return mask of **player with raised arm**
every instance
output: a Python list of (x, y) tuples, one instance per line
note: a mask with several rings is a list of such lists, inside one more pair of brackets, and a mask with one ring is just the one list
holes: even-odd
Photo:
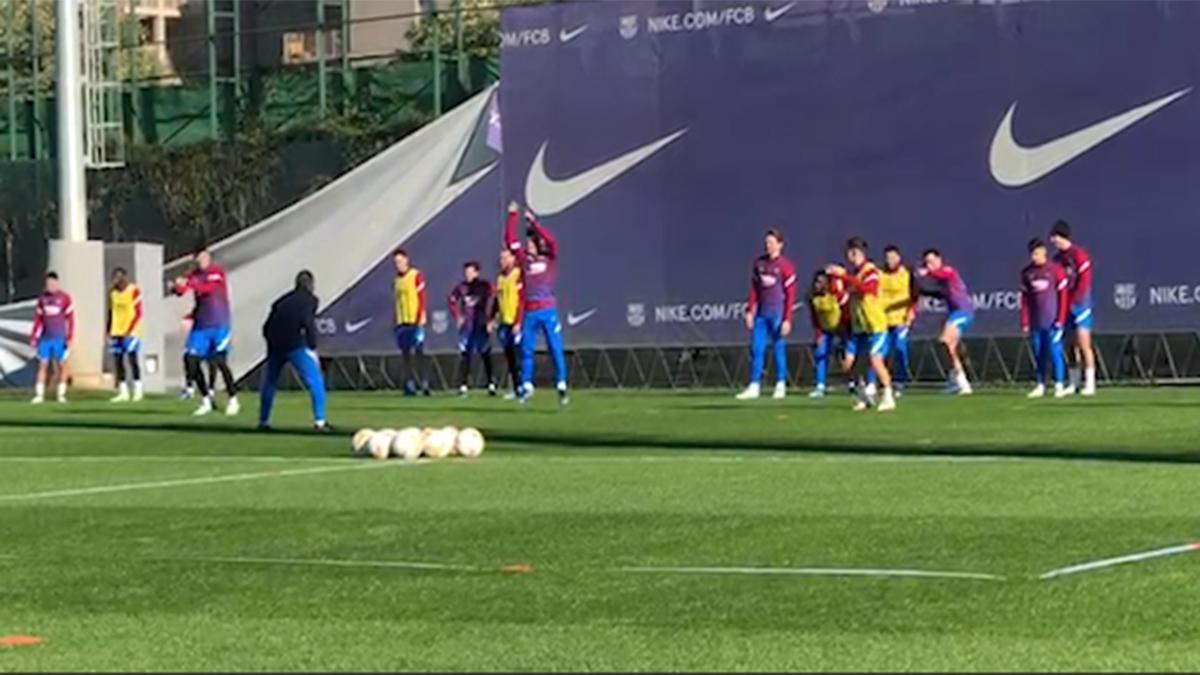
[(892, 372), (896, 394), (901, 394), (909, 380), (909, 332), (916, 315), (917, 304), (910, 270), (904, 263), (900, 249), (894, 245), (888, 245), (884, 250), (885, 259), (880, 278), (880, 292), (887, 318), (887, 353), (893, 360)]
[(425, 396), (431, 395), (427, 363), (424, 347), (427, 316), (427, 300), (426, 281), (421, 271), (412, 265), (408, 251), (398, 248), (393, 254), (393, 260), (396, 271), (393, 287), (395, 303), (396, 326), (394, 334), (397, 346), (401, 352), (404, 368), (404, 392), (406, 396), (415, 396), (419, 390)]
[[(852, 335), (846, 350), (848, 359), (852, 359), (852, 367), (857, 365), (859, 356), (868, 358), (870, 368), (876, 375), (882, 391), (878, 405), (879, 412), (894, 410), (896, 406), (890, 373), (886, 365), (887, 327), (886, 314), (880, 295), (880, 276), (878, 268), (867, 258), (867, 242), (860, 237), (853, 237), (846, 244), (846, 259), (851, 268), (832, 265), (826, 268), (826, 273), (844, 283), (851, 296)], [(856, 411), (865, 410), (875, 403), (868, 393), (865, 378), (859, 379), (858, 394), (854, 407)]]
[(494, 293), (491, 283), (480, 276), (480, 264), (476, 261), (469, 261), (464, 264), (463, 281), (456, 285), (448, 299), (449, 310), (454, 318), (458, 330), (460, 359), (459, 370), (459, 396), (464, 397), (468, 395), (472, 355), (479, 354), (483, 362), (490, 396), (496, 396), (496, 389), (491, 352), (491, 343), (488, 325), (490, 309)]
[(1021, 272), (1020, 314), (1022, 330), (1029, 336), (1036, 363), (1036, 387), (1028, 394), (1028, 398), (1040, 398), (1044, 396), (1047, 371), (1052, 362), (1054, 369), (1055, 385), (1054, 398), (1061, 398), (1068, 394), (1064, 385), (1065, 369), (1063, 346), (1063, 330), (1069, 308), (1068, 289), (1068, 280), (1065, 273), (1057, 263), (1050, 261), (1046, 244), (1039, 239), (1033, 239), (1028, 246), (1031, 262)]
[(519, 208), (515, 201), (509, 204), (505, 232), (505, 244), (515, 255), (520, 266), (524, 291), (522, 335), (522, 389), (518, 399), (524, 403), (533, 393), (534, 360), (538, 331), (543, 333), (555, 368), (557, 389), (560, 405), (569, 403), (567, 384), (568, 376), (561, 325), (554, 291), (558, 267), (559, 249), (557, 241), (529, 209), (524, 212), (527, 225), (524, 248), (518, 238)]
[(814, 388), (809, 395), (810, 399), (824, 397), (827, 389), (828, 364), (838, 351), (844, 349), (849, 332), (849, 313), (843, 309), (845, 304), (843, 298), (847, 295), (839, 282), (833, 280), (821, 269), (814, 276), (808, 299), (811, 321), (814, 332)]
[[(118, 391), (112, 402), (116, 403), (143, 400), (144, 394), (140, 365), (140, 341), (143, 319), (143, 308), (142, 295), (139, 286), (129, 280), (127, 270), (118, 266), (113, 272), (112, 285), (109, 292), (107, 333), (113, 358)], [(125, 367), (128, 360), (128, 375)]]
[[(1079, 392), (1086, 397), (1096, 394), (1096, 370), (1092, 334), (1094, 324), (1092, 294), (1093, 263), (1087, 251), (1073, 242), (1071, 227), (1065, 220), (1058, 220), (1051, 229), (1050, 240), (1057, 250), (1056, 261), (1063, 269), (1068, 278), (1070, 307), (1065, 328), (1073, 334), (1075, 363), (1070, 372), (1071, 383), (1067, 393)], [(1083, 371), (1082, 389), (1080, 379), (1081, 367)]]
[(495, 333), (496, 337), (504, 352), (511, 381), (512, 391), (504, 397), (510, 400), (520, 395), (522, 376), (521, 357), (518, 350), (521, 344), (521, 323), (523, 307), (523, 290), (521, 270), (517, 263), (517, 257), (511, 249), (503, 248), (499, 255), (499, 269), (495, 289), (495, 297), (491, 307), (491, 318), (490, 331)]
[(227, 273), (224, 268), (213, 261), (211, 252), (205, 247), (195, 255), (196, 267), (188, 277), (175, 279), (172, 292), (181, 296), (192, 293), (196, 302), (192, 328), (187, 338), (185, 365), (201, 396), (201, 403), (193, 415), (202, 416), (212, 412), (215, 382), (206, 382), (201, 367), (203, 361), (214, 364), (224, 379), (228, 396), (225, 414), (233, 417), (240, 411), (236, 383), (228, 363), (228, 354), (232, 345), (231, 308), (229, 298)]
[(765, 252), (754, 260), (748, 302), (745, 315), (746, 329), (751, 332), (751, 369), (749, 386), (735, 397), (740, 400), (758, 399), (761, 394), (761, 382), (765, 367), (766, 350), (769, 344), (774, 352), (776, 376), (773, 398), (782, 400), (787, 394), (788, 369), (786, 337), (791, 334), (796, 294), (796, 277), (794, 264), (782, 254), (785, 243), (781, 233), (773, 229), (767, 231), (764, 240)]
[(939, 339), (946, 349), (951, 366), (946, 392), (969, 396), (973, 391), (967, 376), (958, 350), (963, 334), (973, 321), (974, 313), (973, 301), (961, 276), (955, 268), (946, 263), (939, 250), (931, 248), (922, 254), (923, 265), (916, 271), (916, 286), (919, 294), (935, 298), (946, 303), (948, 314)]
[(51, 366), (57, 366), (57, 402), (67, 403), (67, 390), (70, 377), (69, 354), (75, 331), (75, 317), (73, 301), (70, 295), (63, 291), (57, 273), (50, 271), (45, 275), (43, 291), (36, 300), (30, 343), (36, 350), (38, 365), (34, 396), (30, 403), (37, 405), (45, 401), (45, 392)]

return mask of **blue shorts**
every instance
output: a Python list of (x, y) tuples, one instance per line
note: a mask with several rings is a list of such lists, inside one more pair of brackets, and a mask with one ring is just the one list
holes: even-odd
[(37, 349), (37, 356), (39, 361), (46, 362), (54, 361), (63, 362), (67, 360), (69, 356), (69, 349), (65, 337), (43, 337), (38, 340)]
[(459, 332), (458, 348), (460, 353), (472, 353), (485, 354), (490, 352), (491, 345), (490, 340), (490, 336), (485, 325), (479, 327), (466, 327)]
[(952, 325), (956, 327), (961, 335), (970, 327), (973, 322), (973, 312), (958, 310), (950, 313), (946, 320), (946, 325)]
[(881, 357), (886, 355), (887, 339), (887, 332), (879, 332), (877, 333), (863, 333), (855, 334), (847, 341), (845, 351), (847, 356), (853, 358), (861, 351), (867, 353), (871, 356), (877, 356)]
[(185, 349), (187, 355), (205, 359), (209, 359), (219, 355), (227, 354), (230, 350), (232, 337), (232, 329), (228, 326), (199, 328), (194, 326), (188, 336)]
[(123, 357), (129, 354), (136, 354), (140, 348), (140, 338), (136, 336), (123, 336), (119, 337), (113, 336), (110, 341), (110, 349), (113, 356), (119, 358)]
[(415, 324), (404, 324), (396, 326), (394, 333), (397, 348), (404, 352), (423, 349), (423, 345), (425, 340), (425, 332), (423, 327)]
[(519, 346), (521, 342), (521, 331), (518, 325), (499, 324), (497, 328), (497, 340), (502, 348), (515, 347)]
[(1073, 305), (1070, 309), (1065, 328), (1091, 331), (1093, 327), (1093, 311), (1090, 303), (1082, 303), (1084, 304)]

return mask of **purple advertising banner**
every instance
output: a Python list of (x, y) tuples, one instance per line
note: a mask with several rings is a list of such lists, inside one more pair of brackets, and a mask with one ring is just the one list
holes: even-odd
[[(1031, 237), (1045, 237), (1056, 219), (1066, 219), (1094, 260), (1096, 331), (1193, 330), (1200, 326), (1200, 275), (1192, 272), (1200, 240), (1200, 76), (1200, 3), (1122, 1), (935, 2), (930, 0), (612, 1), (509, 9), (503, 23), (500, 110), (504, 148), (499, 169), (449, 208), (462, 215), (426, 226), (408, 246), (424, 257), (448, 255), (427, 277), (448, 292), (466, 255), (491, 261), (500, 236), (500, 204), (516, 198), (539, 214), (561, 242), (558, 297), (569, 346), (733, 344), (747, 339), (742, 321), (752, 264), (767, 228), (781, 229), (804, 288), (818, 267), (840, 259), (847, 236), (862, 235), (878, 259), (885, 244), (897, 244), (912, 263), (924, 248), (937, 247), (963, 275), (978, 308), (971, 336), (1019, 334), (1017, 283)], [(368, 275), (377, 312), (390, 314), (388, 271)], [(926, 303), (916, 330), (930, 335), (944, 315), (936, 304)], [(385, 347), (383, 332), (362, 348)]]

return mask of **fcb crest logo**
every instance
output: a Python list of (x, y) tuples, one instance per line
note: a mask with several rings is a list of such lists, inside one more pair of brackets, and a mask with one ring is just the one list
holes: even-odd
[(1114, 295), (1113, 293), (1114, 304), (1120, 309), (1126, 311), (1132, 310), (1137, 305), (1137, 285), (1134, 283), (1119, 283), (1114, 286)]
[(620, 18), (619, 32), (621, 36), (627, 40), (634, 38), (637, 34), (639, 29), (638, 24), (638, 15), (627, 15)]
[(445, 333), (448, 328), (449, 323), (448, 312), (443, 310), (439, 310), (432, 313), (432, 329), (435, 333), (440, 334)]
[(642, 303), (629, 303), (627, 306), (627, 322), (629, 326), (636, 328), (642, 327), (646, 321), (645, 310), (645, 305)]

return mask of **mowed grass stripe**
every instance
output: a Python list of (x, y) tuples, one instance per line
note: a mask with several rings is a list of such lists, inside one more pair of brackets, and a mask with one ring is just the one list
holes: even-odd
[[(1200, 503), (1200, 467), (1194, 439), (1200, 435), (1200, 390), (1104, 390), (1092, 401), (1025, 403), (1020, 392), (990, 394), (971, 400), (905, 397), (896, 416), (851, 416), (847, 401), (736, 404), (727, 394), (578, 392), (570, 409), (560, 411), (550, 396), (522, 408), (484, 398), (412, 400), (390, 395), (333, 393), (330, 415), (341, 437), (311, 435), (306, 397), (288, 393), (280, 399), (278, 425), (296, 433), (254, 434), (252, 418), (192, 421), (184, 405), (161, 401), (152, 412), (96, 405), (31, 411), (21, 402), (0, 405), (0, 455), (20, 457), (124, 456), (216, 458), (196, 463), (0, 463), (2, 492), (16, 493), (326, 466), (404, 465), (350, 460), (349, 433), (358, 427), (472, 425), (487, 433), (490, 447), (481, 462), (434, 462), (417, 471), (336, 472), (280, 481), (262, 480), (0, 504), (0, 551), (20, 559), (4, 563), (3, 632), (45, 636), (45, 648), (0, 654), (0, 670), (418, 670), (1060, 670), (1200, 670), (1200, 641), (1188, 588), (1195, 566), (1188, 555), (1071, 578), (1072, 583), (1039, 582), (1035, 575), (1071, 562), (1196, 539), (1194, 504)], [(615, 568), (712, 564), (826, 569), (941, 571), (1004, 575), (1008, 581), (765, 574), (633, 574)], [(481, 567), (482, 573), (356, 566), (390, 561)], [(492, 564), (532, 564), (533, 574), (501, 575)], [(240, 456), (310, 460), (236, 464)], [(303, 562), (199, 562), (211, 557)], [(1067, 460), (997, 462), (984, 456)]]
[(390, 465), (383, 463), (358, 463), (354, 464), (344, 464), (298, 469), (178, 479), (148, 482), (129, 483), (37, 492), (21, 494), (0, 495), (0, 503), (22, 502), (103, 494), (227, 483), (312, 475), (327, 473), (381, 468)]

